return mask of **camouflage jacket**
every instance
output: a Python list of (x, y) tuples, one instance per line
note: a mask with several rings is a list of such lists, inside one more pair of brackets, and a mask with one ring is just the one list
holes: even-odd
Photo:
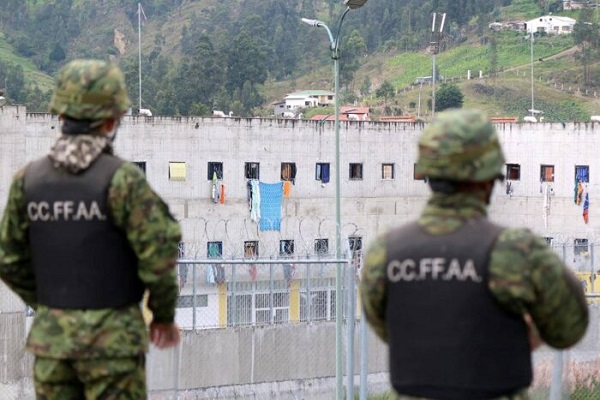
[[(544, 240), (527, 229), (519, 228), (507, 228), (501, 232), (492, 249), (490, 257), (488, 286), (492, 294), (504, 309), (521, 315), (530, 314), (542, 340), (549, 345), (556, 348), (566, 348), (580, 340), (585, 333), (588, 323), (588, 309), (581, 285), (567, 269), (556, 253), (549, 248)], [(387, 341), (387, 332), (385, 314), (387, 305), (386, 264), (387, 257), (383, 235), (371, 242), (366, 253), (361, 282), (361, 298), (368, 323), (382, 340)], [(475, 197), (462, 194), (446, 195), (437, 193), (432, 196), (417, 222), (428, 232), (435, 235), (448, 233), (458, 229), (468, 218), (487, 217), (486, 205)], [(521, 394), (514, 398), (521, 399), (525, 395)]]
[[(87, 358), (128, 356), (146, 351), (148, 344), (147, 330), (139, 305), (119, 309), (81, 310), (67, 310), (53, 309), (37, 304), (28, 235), (29, 222), (25, 208), (23, 187), (25, 169), (21, 169), (14, 177), (0, 227), (0, 278), (29, 305), (36, 309), (36, 315), (27, 342), (27, 348), (36, 355), (54, 358)], [(113, 222), (125, 232), (131, 246), (139, 260), (138, 273), (149, 293), (148, 306), (152, 312), (154, 321), (166, 323), (173, 322), (178, 289), (175, 272), (178, 244), (181, 238), (180, 227), (170, 213), (167, 206), (148, 184), (143, 173), (136, 165), (126, 162), (117, 170), (112, 179), (108, 195), (108, 202)], [(111, 143), (104, 138), (89, 135), (65, 136), (59, 138), (49, 155), (56, 167), (66, 169), (74, 173), (87, 167), (103, 152), (112, 153)]]

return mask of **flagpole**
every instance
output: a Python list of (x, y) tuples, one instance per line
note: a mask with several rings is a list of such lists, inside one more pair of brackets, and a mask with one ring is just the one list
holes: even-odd
[(139, 97), (139, 101), (138, 114), (142, 108), (142, 84), (141, 61), (141, 16), (142, 12), (141, 3), (138, 3), (138, 73)]

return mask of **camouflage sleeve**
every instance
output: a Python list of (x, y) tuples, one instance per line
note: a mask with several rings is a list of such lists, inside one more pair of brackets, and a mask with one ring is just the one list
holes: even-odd
[(3, 217), (0, 223), (0, 278), (27, 304), (35, 308), (37, 302), (35, 280), (32, 268), (28, 234), (29, 223), (27, 218), (23, 187), (24, 183), (24, 169), (17, 172), (11, 185), (7, 202)]
[(585, 333), (588, 325), (588, 309), (583, 290), (579, 283), (553, 250), (548, 247), (544, 240), (526, 229), (507, 229), (501, 233), (491, 255), (490, 270), (490, 289), (502, 305), (510, 311), (521, 314), (530, 314), (541, 337), (547, 344), (555, 348), (565, 348), (573, 345), (579, 341)]
[(109, 191), (109, 203), (115, 224), (124, 230), (133, 249), (139, 260), (139, 276), (149, 290), (148, 306), (152, 313), (154, 322), (167, 323), (173, 322), (178, 291), (175, 268), (178, 251), (178, 244), (181, 239), (180, 227), (169, 211), (168, 207), (164, 202), (151, 188), (141, 170), (132, 163), (124, 163), (117, 171), (114, 176)]
[(386, 306), (387, 302), (386, 267), (385, 263), (387, 256), (383, 237), (379, 237), (370, 245), (365, 256), (363, 270), (361, 278), (360, 289), (361, 298), (366, 319), (374, 331), (383, 341), (387, 341), (387, 332), (385, 320)]

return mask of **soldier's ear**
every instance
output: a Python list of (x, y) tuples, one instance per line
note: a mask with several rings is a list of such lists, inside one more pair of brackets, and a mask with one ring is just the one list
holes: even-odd
[(101, 133), (103, 136), (107, 136), (113, 132), (116, 127), (117, 121), (117, 119), (113, 118), (108, 118), (104, 120), (103, 120), (102, 124), (101, 124), (99, 129)]

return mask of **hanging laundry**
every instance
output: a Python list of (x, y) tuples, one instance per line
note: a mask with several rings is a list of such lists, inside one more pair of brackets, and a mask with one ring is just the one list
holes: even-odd
[(271, 184), (260, 182), (260, 192), (261, 196), (260, 207), (260, 230), (264, 231), (271, 230), (279, 231), (281, 226), (282, 202), (283, 187), (282, 182)]
[(252, 210), (252, 181), (250, 180), (248, 180), (246, 185), (247, 197), (248, 206), (250, 211)]
[(583, 219), (586, 225), (588, 223), (589, 215), (589, 195), (590, 194), (586, 193), (585, 198), (583, 205)]
[(225, 184), (221, 184), (220, 197), (220, 204), (224, 204), (225, 202)]
[(178, 265), (179, 279), (179, 288), (180, 292), (181, 290), (185, 285), (187, 281), (188, 271), (188, 265), (186, 264), (180, 264)]
[(543, 194), (543, 214), (544, 224), (545, 228), (547, 228), (548, 218), (550, 210), (550, 200), (549, 193), (550, 189), (548, 184), (546, 184), (543, 189), (544, 193)]
[(214, 203), (217, 203), (218, 201), (219, 194), (217, 186), (217, 182), (218, 183), (216, 171), (214, 172), (213, 173), (211, 191), (211, 198)]
[(323, 164), (321, 170), (321, 182), (324, 184), (329, 182), (330, 180), (330, 171), (329, 164)]
[(283, 181), (283, 194), (286, 198), (290, 197), (291, 192), (291, 188), (292, 184), (291, 181)]
[(295, 265), (291, 264), (285, 264), (284, 263), (283, 268), (284, 277), (289, 287), (290, 284), (294, 277), (296, 272)]
[(582, 197), (584, 190), (584, 186), (582, 182), (580, 180), (577, 185), (576, 202), (577, 205), (580, 205), (582, 201)]
[(210, 285), (212, 285), (216, 282), (214, 270), (212, 265), (206, 265), (206, 271), (205, 269), (206, 277), (206, 283)]
[(252, 221), (257, 223), (260, 221), (261, 215), (260, 205), (261, 201), (259, 180), (251, 180), (252, 191), (251, 202), (250, 217)]
[(257, 270), (257, 266), (254, 264), (253, 264), (248, 267), (248, 271), (252, 282), (253, 282), (256, 280), (258, 271)]
[(224, 283), (225, 283), (226, 279), (225, 268), (221, 265), (217, 265), (215, 264), (212, 266), (216, 284), (220, 285)]

